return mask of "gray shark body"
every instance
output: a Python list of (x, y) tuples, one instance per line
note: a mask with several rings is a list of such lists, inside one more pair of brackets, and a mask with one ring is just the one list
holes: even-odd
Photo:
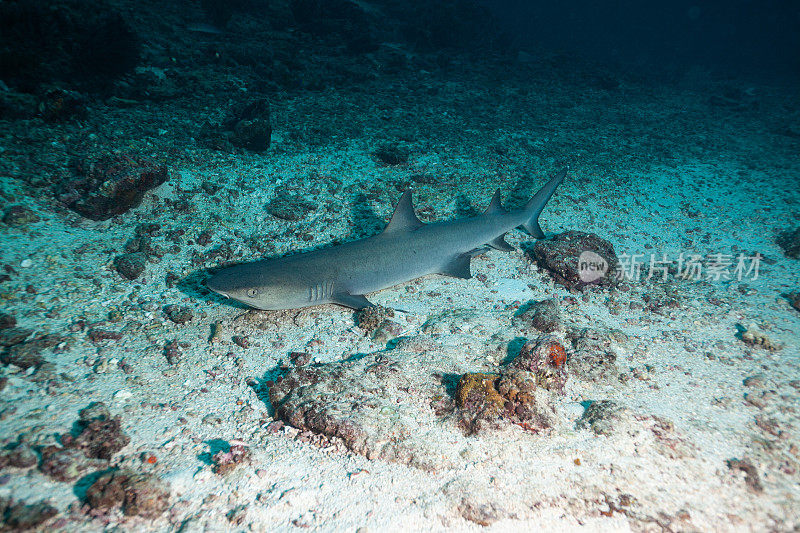
[(470, 258), (491, 248), (507, 251), (514, 249), (503, 239), (507, 231), (520, 227), (536, 238), (545, 237), (538, 223), (538, 216), (566, 174), (565, 170), (545, 184), (522, 209), (509, 211), (502, 207), (498, 189), (484, 213), (478, 216), (428, 224), (421, 223), (414, 212), (410, 189), (403, 194), (389, 223), (382, 233), (368, 238), (309, 252), (226, 267), (213, 276), (206, 284), (211, 290), (255, 308), (267, 310), (293, 309), (329, 303), (360, 309), (371, 306), (365, 295), (429, 274), (440, 274), (470, 279)]

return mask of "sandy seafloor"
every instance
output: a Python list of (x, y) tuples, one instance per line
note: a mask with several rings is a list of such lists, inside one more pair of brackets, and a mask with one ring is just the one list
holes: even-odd
[[(796, 95), (767, 87), (701, 79), (663, 89), (625, 79), (617, 90), (588, 89), (571, 80), (491, 82), (466, 75), (448, 80), (421, 73), (412, 79), (375, 83), (356, 93), (333, 89), (273, 102), (273, 146), (266, 154), (222, 153), (198, 147), (186, 132), (201, 122), (194, 109), (94, 107), (95, 126), (10, 124), (3, 134), (5, 204), (25, 204), (42, 219), (22, 228), (2, 227), (2, 263), (13, 267), (13, 275), (0, 286), (3, 310), (32, 331), (65, 335), (64, 343), (44, 356), (54, 364), (45, 376), (7, 364), (0, 372), (8, 380), (0, 395), (0, 435), (6, 445), (24, 440), (38, 450), (71, 429), (83, 407), (102, 400), (131, 440), (109, 463), (153, 474), (170, 486), (170, 507), (155, 520), (111, 512), (91, 512), (81, 500), (80, 480), (58, 483), (35, 468), (4, 468), (0, 495), (31, 503), (46, 500), (60, 511), (42, 529), (70, 531), (271, 531), (528, 530), (555, 531), (791, 531), (800, 526), (800, 315), (781, 294), (800, 289), (800, 267), (775, 244), (776, 234), (800, 225), (800, 146)], [(592, 384), (571, 378), (558, 405), (558, 424), (537, 434), (512, 424), (466, 436), (450, 418), (436, 419), (425, 397), (377, 398), (400, 407), (374, 422), (406, 455), (400, 461), (370, 459), (347, 450), (341, 442), (277, 424), (266, 394), (247, 384), (269, 380), (291, 352), (307, 352), (320, 364), (388, 349), (357, 327), (353, 311), (332, 305), (281, 313), (251, 311), (201, 291), (202, 270), (222, 261), (207, 253), (226, 244), (234, 261), (260, 257), (254, 242), (273, 255), (373, 233), (414, 174), (415, 205), (425, 221), (459, 216), (468, 204), (483, 210), (495, 188), (522, 200), (565, 164), (570, 173), (540, 219), (548, 236), (572, 229), (594, 233), (610, 241), (618, 254), (762, 254), (758, 279), (630, 281), (623, 288), (572, 293), (556, 284), (521, 252), (491, 252), (474, 260), (472, 280), (431, 276), (370, 295), (373, 302), (405, 311), (394, 316), (410, 346), (431, 347), (412, 358), (411, 373), (494, 371), (505, 341), (523, 336), (511, 322), (516, 303), (556, 297), (567, 328), (618, 329), (616, 369), (627, 378)], [(149, 155), (170, 164), (170, 180), (147, 195), (140, 207), (106, 222), (91, 222), (67, 210), (23, 178), (27, 159), (61, 165), (76, 141)], [(132, 282), (118, 275), (112, 262), (142, 222), (162, 225), (153, 242), (169, 248), (162, 235), (175, 228), (187, 232), (178, 251), (149, 262), (143, 276)], [(606, 436), (575, 426), (589, 401), (610, 400), (634, 413)], [(208, 460), (216, 445), (240, 441), (250, 449), (250, 461), (222, 476)], [(293, 191), (313, 204), (299, 221), (279, 220), (264, 208), (282, 190)], [(396, 142), (409, 149), (408, 161), (397, 166), (381, 164), (372, 153), (382, 142)], [(737, 326), (754, 324), (782, 349), (772, 352), (737, 339)], [(709, 97), (733, 85), (746, 100), (740, 107), (711, 105)], [(169, 321), (162, 308), (173, 303), (190, 308), (195, 318), (181, 326)], [(679, 304), (653, 309), (644, 304), (649, 294), (662, 294), (665, 283)], [(120, 340), (93, 343), (86, 335), (93, 327), (124, 332)], [(177, 363), (168, 363), (163, 346), (173, 338), (186, 344)], [(208, 245), (188, 244), (206, 229), (212, 233)], [(736, 458), (754, 467), (749, 474), (728, 464)], [(188, 201), (184, 211), (169, 209), (166, 199)], [(184, 280), (172, 288), (164, 282), (170, 271)], [(205, 180), (222, 187), (213, 195), (200, 188)], [(512, 245), (531, 240), (522, 233), (512, 233)], [(247, 336), (249, 348), (233, 343), (232, 336)], [(88, 323), (85, 331), (69, 331), (79, 319)]]

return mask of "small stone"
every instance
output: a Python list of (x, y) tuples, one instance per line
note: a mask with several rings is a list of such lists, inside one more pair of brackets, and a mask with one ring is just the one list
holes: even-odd
[(135, 253), (125, 254), (118, 256), (114, 259), (114, 266), (121, 275), (130, 280), (134, 280), (137, 278), (144, 272), (147, 260), (146, 255), (142, 252), (133, 252)]

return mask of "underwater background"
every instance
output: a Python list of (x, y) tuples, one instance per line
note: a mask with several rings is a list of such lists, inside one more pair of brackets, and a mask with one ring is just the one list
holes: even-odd
[[(516, 0), (176, 0), (0, 0), (0, 531), (796, 531), (800, 524), (800, 8), (796, 1), (546, 2)], [(412, 190), (416, 217), (425, 224), (464, 219), (467, 232), (499, 213), (521, 211), (540, 187), (566, 170), (566, 177), (538, 217), (545, 236), (513, 230), (476, 248), (456, 257), (467, 270), (440, 269), (369, 294), (373, 306), (360, 310), (313, 300), (333, 287), (310, 283), (308, 305), (266, 312), (208, 289), (207, 281), (230, 265), (330, 248), (381, 234), (405, 190)], [(333, 265), (342, 278), (414, 264), (446, 247), (409, 234), (408, 243), (354, 273)], [(243, 294), (266, 290), (260, 275), (242, 282)]]

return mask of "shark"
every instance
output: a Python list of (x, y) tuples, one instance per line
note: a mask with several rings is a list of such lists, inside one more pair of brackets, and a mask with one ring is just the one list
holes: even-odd
[(365, 295), (431, 274), (438, 274), (465, 279), (471, 278), (470, 259), (491, 249), (509, 252), (515, 249), (504, 239), (507, 232), (519, 228), (538, 240), (545, 237), (538, 220), (545, 206), (566, 176), (566, 169), (553, 176), (521, 209), (509, 210), (502, 207), (499, 188), (494, 194), (486, 210), (480, 215), (424, 224), (414, 212), (411, 189), (407, 189), (402, 195), (387, 226), (377, 235), (321, 249), (223, 267), (205, 283), (211, 291), (256, 309), (267, 310), (297, 309), (324, 304), (335, 304), (357, 310), (375, 306)]

